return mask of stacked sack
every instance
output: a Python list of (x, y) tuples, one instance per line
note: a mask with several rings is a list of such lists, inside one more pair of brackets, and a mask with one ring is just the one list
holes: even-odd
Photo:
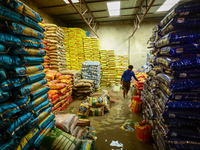
[(116, 68), (115, 59), (115, 55), (114, 50), (108, 50), (107, 53), (108, 58), (109, 62), (108, 60), (109, 73), (108, 80), (109, 78), (109, 83), (110, 85), (115, 84), (116, 80), (115, 77), (116, 79)]
[(49, 56), (49, 65), (51, 70), (55, 70), (59, 71), (68, 69), (67, 68), (66, 57), (66, 49), (64, 45), (64, 41), (65, 37), (64, 31), (56, 25), (54, 24), (45, 24), (46, 33), (45, 36), (45, 40), (47, 43), (47, 48), (49, 53), (48, 58)]
[(128, 67), (129, 63), (129, 59), (128, 55), (121, 55), (121, 60), (120, 58), (121, 62), (121, 66), (125, 69)]
[(123, 56), (124, 55), (116, 55), (115, 59), (116, 65), (116, 82), (118, 85), (121, 81), (121, 78), (124, 72), (127, 67), (127, 65), (125, 69), (122, 65), (122, 62), (124, 62), (123, 58), (122, 60)]
[(93, 61), (97, 61), (100, 62), (100, 43), (98, 39), (94, 37), (92, 37), (91, 40), (91, 48), (93, 55)]
[(108, 95), (109, 94), (105, 93), (99, 96), (92, 97), (88, 97), (86, 101), (81, 103), (79, 109), (77, 113), (78, 114), (80, 118), (86, 118), (90, 115), (91, 116), (103, 116), (105, 112), (109, 112), (108, 99), (107, 100)]
[(64, 32), (65, 36), (64, 43), (64, 45), (66, 49), (66, 57), (67, 69), (71, 69), (71, 63), (70, 56), (69, 45), (69, 41), (68, 28), (66, 27), (61, 27), (61, 28)]
[(73, 88), (72, 81), (72, 76), (70, 75), (64, 75), (60, 73), (55, 70), (48, 70), (46, 73), (46, 78), (49, 80), (48, 85), (51, 90), (48, 92), (49, 96), (48, 98), (53, 106), (52, 107), (53, 114), (54, 113), (58, 111), (63, 110), (73, 101), (72, 92), (72, 86)]
[(85, 61), (93, 61), (93, 54), (91, 48), (91, 38), (89, 37), (85, 37), (84, 39), (83, 37), (84, 47)]
[(89, 96), (95, 91), (94, 86), (94, 81), (92, 80), (81, 79), (81, 81), (80, 79), (76, 85), (75, 85), (73, 89), (73, 93), (74, 99), (84, 100), (88, 97), (86, 96)]
[(107, 51), (105, 50), (101, 50), (100, 52), (101, 54), (100, 55), (101, 61), (100, 59), (101, 67), (101, 86), (105, 86), (104, 87), (108, 86), (108, 82), (109, 70), (108, 71), (109, 67), (107, 65), (108, 58), (107, 55)]
[(81, 78), (81, 73), (79, 71), (73, 70), (65, 70), (67, 71), (63, 71), (59, 72), (62, 73), (64, 75), (71, 75), (72, 77), (72, 83), (73, 87), (76, 85)]
[(143, 104), (143, 117), (152, 124), (152, 135), (157, 149), (165, 150), (166, 149), (200, 149), (199, 140), (200, 134), (198, 129), (200, 116), (199, 117), (200, 105), (200, 93), (198, 89), (200, 88), (200, 75), (199, 71), (200, 66), (199, 57), (200, 48), (199, 44), (200, 33), (199, 29), (200, 21), (200, 2), (196, 0), (178, 4), (160, 23), (154, 30), (154, 35), (155, 33), (157, 38), (151, 39), (154, 44), (152, 52), (154, 55), (154, 66), (159, 66), (154, 68), (155, 71), (148, 72), (148, 76), (144, 84), (144, 88), (142, 96)]
[(75, 70), (81, 70), (82, 63), (85, 61), (84, 48), (83, 42), (83, 38), (86, 37), (86, 32), (82, 29), (78, 28), (74, 28), (76, 29), (76, 45), (77, 51), (78, 65), (78, 69)]
[(94, 80), (94, 85), (95, 89), (99, 89), (100, 87), (101, 74), (100, 76), (101, 69), (100, 62), (85, 61), (82, 65), (82, 67), (81, 72), (82, 70), (81, 76), (82, 74), (82, 79), (85, 79)]
[(44, 38), (43, 32), (46, 30), (37, 23), (42, 21), (41, 16), (20, 1), (15, 0), (3, 1), (1, 0), (0, 2), (5, 6), (0, 6), (1, 15), (0, 16), (2, 23), (0, 45), (0, 62), (1, 66), (0, 73), (0, 112), (1, 116), (0, 121), (0, 149), (25, 149), (38, 148), (45, 134), (53, 127), (55, 123), (53, 120), (55, 116), (52, 113), (51, 103), (48, 99), (48, 95), (49, 87), (45, 86), (47, 82), (45, 78), (45, 72), (43, 74), (44, 66), (40, 64), (45, 62), (43, 57), (46, 55), (43, 42), (40, 40)]

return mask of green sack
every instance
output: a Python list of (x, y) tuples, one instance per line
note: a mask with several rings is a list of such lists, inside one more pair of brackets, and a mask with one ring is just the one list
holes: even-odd
[(55, 150), (59, 149), (66, 150), (80, 150), (82, 142), (81, 140), (77, 138), (72, 136), (73, 135), (68, 134), (65, 132), (57, 128), (55, 128), (51, 130), (44, 138), (40, 146), (40, 150)]

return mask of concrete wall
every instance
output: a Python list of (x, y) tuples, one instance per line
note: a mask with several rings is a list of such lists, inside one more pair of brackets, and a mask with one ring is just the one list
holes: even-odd
[[(130, 25), (132, 24), (103, 24), (101, 25), (100, 25), (98, 30), (97, 33), (98, 33), (101, 46), (101, 50), (102, 49), (106, 50), (111, 49), (115, 50), (115, 54), (118, 55), (123, 54), (128, 55), (129, 44), (128, 41), (129, 36), (132, 34), (133, 30), (133, 26)], [(159, 20), (151, 21), (145, 20), (147, 21), (143, 21), (140, 27), (136, 32), (132, 38), (130, 38), (130, 64), (134, 65), (134, 68), (137, 69), (141, 68), (142, 65), (146, 64), (147, 54), (149, 51), (147, 48), (147, 42), (152, 34), (152, 30), (159, 22)], [(86, 26), (82, 26), (82, 28), (89, 31), (91, 35), (91, 36), (95, 36), (91, 30), (87, 27)]]
[(43, 19), (45, 23), (51, 23), (56, 24), (60, 26), (65, 26), (67, 25), (63, 22), (50, 16), (39, 9), (37, 8), (34, 2), (34, 0), (19, 0), (21, 1), (27, 5), (35, 11), (40, 14)]

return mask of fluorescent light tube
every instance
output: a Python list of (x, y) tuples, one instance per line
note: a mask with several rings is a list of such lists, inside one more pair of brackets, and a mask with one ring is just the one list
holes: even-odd
[(110, 17), (111, 16), (119, 16), (120, 14), (120, 1), (115, 1), (117, 2), (107, 2), (107, 5)]
[(177, 3), (181, 0), (166, 0), (162, 6), (157, 10), (157, 12), (168, 11)]

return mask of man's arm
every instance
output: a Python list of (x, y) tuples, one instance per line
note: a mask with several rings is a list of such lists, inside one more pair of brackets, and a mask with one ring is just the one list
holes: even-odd
[(124, 79), (125, 75), (125, 70), (121, 78), (121, 81)]
[(132, 75), (136, 81), (140, 81), (136, 78), (134, 71), (133, 74), (134, 75)]

